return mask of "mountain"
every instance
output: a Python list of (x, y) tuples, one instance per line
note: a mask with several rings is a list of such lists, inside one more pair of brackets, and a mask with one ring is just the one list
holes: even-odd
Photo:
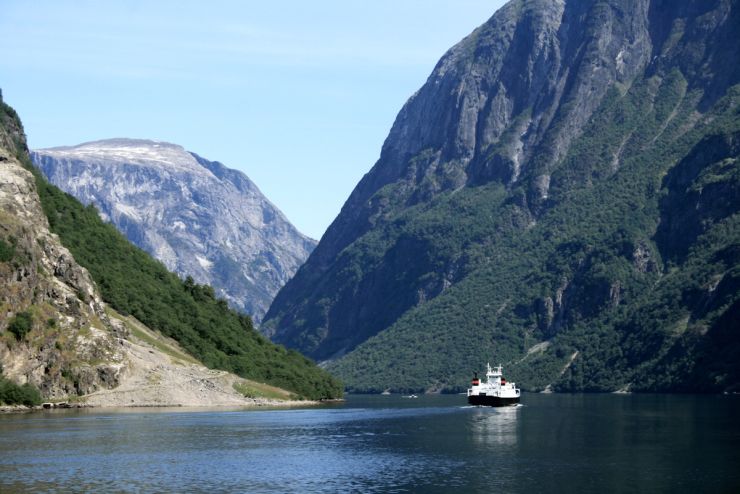
[(49, 181), (85, 204), (95, 204), (105, 221), (110, 221), (131, 241), (164, 263), (167, 268), (183, 276), (192, 276), (197, 282), (212, 285), (220, 296), (226, 298), (232, 307), (249, 314), (259, 322), (275, 294), (305, 260), (316, 242), (301, 234), (244, 174), (186, 151), (180, 146), (164, 142), (127, 139), (110, 139), (73, 146), (38, 150), (31, 152), (32, 160)]
[(284, 398), (295, 397), (318, 399), (341, 396), (341, 384), (302, 355), (271, 343), (255, 330), (249, 317), (228, 308), (226, 301), (217, 297), (211, 286), (196, 284), (190, 277), (184, 281), (130, 242), (110, 224), (103, 221), (93, 205), (86, 206), (49, 183), (31, 163), (21, 122), (14, 110), (0, 101), (0, 309), (0, 402), (36, 403), (41, 399), (86, 399), (90, 403), (110, 405), (242, 405), (260, 396)]
[[(118, 342), (124, 332), (121, 327), (114, 326), (104, 310), (103, 304), (87, 271), (76, 263), (70, 253), (50, 231), (37, 194), (33, 176), (16, 158), (14, 140), (22, 138), (22, 129), (8, 125), (14, 115), (3, 110), (0, 114), (0, 287), (0, 369), (3, 376), (39, 388), (44, 397), (51, 398), (85, 393), (118, 386), (124, 366), (124, 354)], [(0, 385), (6, 379), (0, 376)]]
[(275, 298), (261, 328), (276, 341), (321, 360), (354, 391), (458, 391), (484, 362), (501, 363), (524, 389), (583, 391), (722, 391), (740, 386), (740, 313), (740, 167), (738, 163), (740, 82), (740, 2), (731, 0), (512, 0), (443, 56), (424, 85), (401, 109), (383, 146), (379, 160), (361, 180), (313, 253)]

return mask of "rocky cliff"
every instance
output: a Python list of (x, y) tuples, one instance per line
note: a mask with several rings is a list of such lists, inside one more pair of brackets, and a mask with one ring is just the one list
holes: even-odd
[(88, 272), (77, 264), (71, 254), (49, 230), (49, 226), (41, 206), (32, 174), (21, 165), (16, 156), (23, 151), (23, 131), (3, 109), (0, 131), (0, 245), (2, 252), (0, 260), (0, 362), (4, 376), (18, 383), (30, 383), (39, 388), (45, 398), (64, 398), (116, 387), (125, 371), (124, 353), (120, 343), (127, 335), (126, 329), (110, 320)]
[(154, 256), (183, 277), (192, 276), (197, 282), (212, 285), (231, 305), (260, 321), (275, 294), (305, 260), (316, 243), (299, 233), (278, 209), (266, 199), (255, 185), (242, 173), (205, 159), (174, 144), (144, 140), (112, 139), (70, 147), (36, 150), (31, 155), (34, 162), (51, 182), (86, 204), (95, 204), (105, 221), (110, 221), (134, 243)]
[[(726, 322), (738, 311), (737, 268), (738, 220), (736, 131), (740, 68), (732, 62), (740, 51), (740, 5), (734, 0), (511, 0), (488, 21), (444, 55), (424, 85), (402, 108), (383, 146), (380, 159), (357, 186), (310, 258), (273, 301), (262, 328), (276, 340), (325, 361), (354, 389), (460, 389), (470, 371), (490, 359), (514, 366), (529, 389), (698, 389), (701, 372), (714, 377), (709, 389), (727, 389), (738, 384), (738, 368), (731, 363), (738, 345)], [(712, 366), (707, 363), (729, 338), (732, 342)]]

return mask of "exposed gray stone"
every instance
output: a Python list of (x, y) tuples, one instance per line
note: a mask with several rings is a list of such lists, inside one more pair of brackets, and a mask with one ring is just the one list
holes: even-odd
[[(116, 343), (115, 334), (89, 273), (75, 262), (71, 254), (49, 230), (47, 219), (43, 212), (33, 177), (3, 146), (8, 142), (0, 139), (0, 157), (4, 158), (0, 167), (0, 237), (5, 242), (14, 241), (16, 254), (11, 261), (0, 263), (0, 306), (13, 309), (0, 312), (0, 333), (5, 341), (0, 346), (0, 363), (4, 376), (19, 384), (30, 383), (39, 388), (44, 398), (60, 398), (116, 386), (125, 367), (123, 354)], [(24, 310), (32, 314), (32, 326), (28, 334), (19, 339), (5, 333), (13, 317)]]
[(234, 307), (249, 314), (259, 323), (277, 291), (295, 272), (315, 246), (315, 241), (302, 235), (244, 174), (186, 151), (178, 145), (146, 140), (112, 139), (67, 147), (33, 151), (32, 159), (50, 181), (86, 204), (93, 203), (104, 219), (111, 222), (133, 242), (164, 263), (167, 268), (183, 276), (192, 276), (197, 282), (210, 284)]

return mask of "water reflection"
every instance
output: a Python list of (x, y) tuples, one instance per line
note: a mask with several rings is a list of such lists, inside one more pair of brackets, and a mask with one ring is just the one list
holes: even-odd
[(519, 414), (520, 406), (512, 406), (510, 407), (488, 408), (479, 407), (474, 410), (471, 417), (471, 431), (473, 435), (473, 439), (476, 444), (488, 446), (514, 446), (517, 442), (517, 422)]
[(740, 492), (737, 453), (740, 449), (740, 399), (733, 397), (578, 395), (531, 395), (525, 407), (479, 408), (461, 406), (461, 396), (420, 396), (417, 401), (383, 396), (351, 397), (345, 406), (326, 409), (232, 412), (157, 412), (116, 413), (100, 411), (0, 416), (0, 492), (253, 492), (257, 493), (416, 492), (432, 493), (535, 492)]

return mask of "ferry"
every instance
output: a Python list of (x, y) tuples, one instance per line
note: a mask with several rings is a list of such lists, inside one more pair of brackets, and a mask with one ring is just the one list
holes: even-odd
[(467, 392), (468, 404), (482, 406), (500, 406), (515, 405), (519, 403), (520, 397), (520, 389), (516, 388), (515, 383), (508, 383), (502, 374), (502, 365), (493, 368), (487, 363), (486, 382), (482, 384), (476, 373)]

